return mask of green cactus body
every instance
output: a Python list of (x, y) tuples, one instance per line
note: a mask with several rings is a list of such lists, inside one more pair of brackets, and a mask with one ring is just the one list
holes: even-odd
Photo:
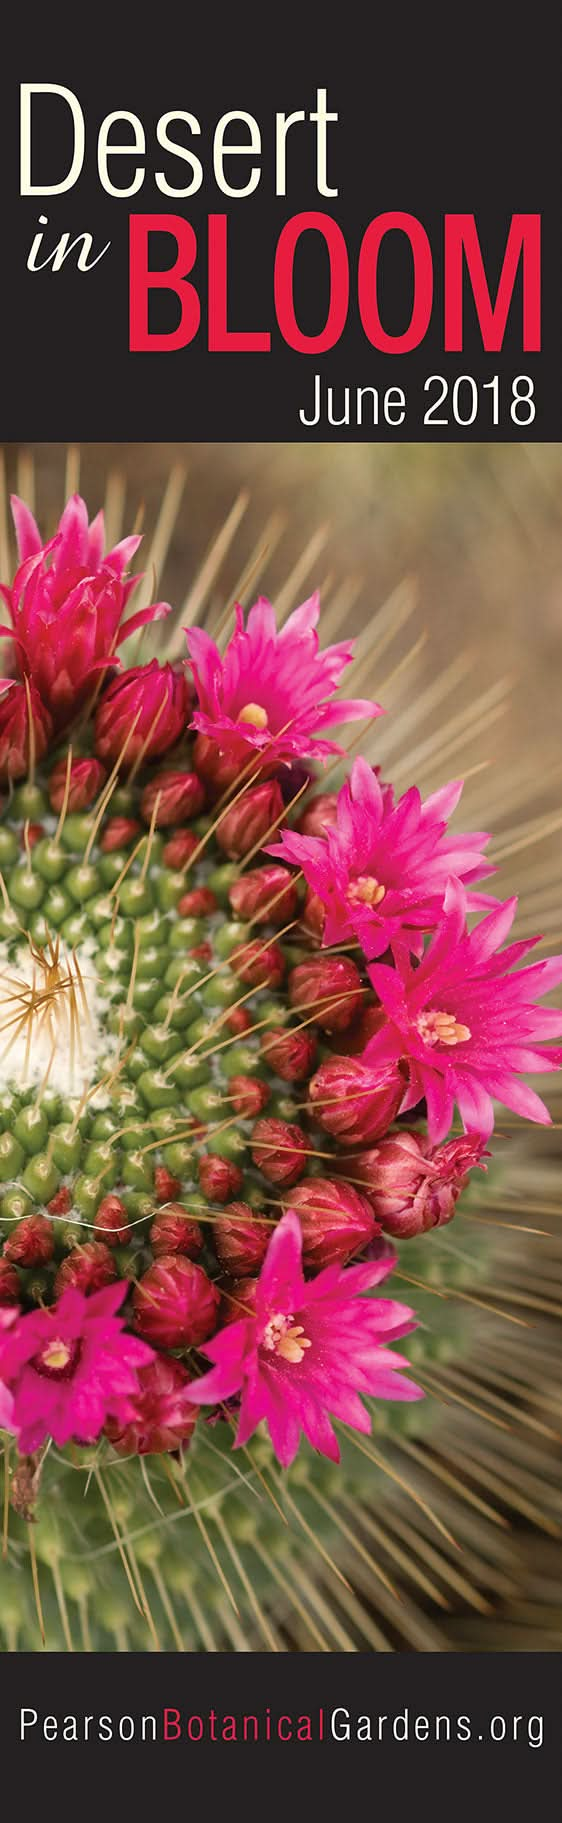
[[(69, 814), (61, 828), (49, 807), (47, 782), (38, 777), (32, 806), (44, 832), (22, 863), (26, 829), (18, 790), (7, 804), (0, 833), (3, 863), (2, 966), (4, 1005), (18, 1014), (22, 1033), (3, 1061), (0, 1216), (5, 1249), (27, 1216), (40, 1214), (53, 1225), (54, 1255), (43, 1269), (16, 1263), (21, 1306), (26, 1310), (57, 1297), (65, 1261), (76, 1262), (92, 1241), (106, 1250), (108, 1271), (137, 1284), (153, 1260), (150, 1235), (156, 1213), (166, 1211), (157, 1187), (162, 1168), (175, 1180), (173, 1202), (201, 1226), (200, 1264), (228, 1298), (233, 1284), (214, 1252), (214, 1223), (234, 1199), (204, 1193), (200, 1163), (210, 1159), (234, 1168), (235, 1199), (272, 1224), (290, 1203), (290, 1187), (270, 1182), (251, 1157), (255, 1119), (233, 1104), (239, 1079), (260, 1086), (260, 1113), (307, 1134), (302, 1178), (330, 1177), (339, 1148), (306, 1114), (306, 1082), (285, 1082), (268, 1066), (266, 1036), (300, 1029), (303, 1016), (291, 1011), (286, 989), (289, 971), (311, 953), (297, 916), (281, 939), (284, 983), (250, 986), (240, 976), (246, 946), (279, 942), (275, 905), (265, 922), (242, 924), (231, 912), (228, 895), (242, 869), (225, 863), (212, 828), (220, 811), (198, 820), (199, 856), (180, 877), (167, 863), (162, 839), (108, 855), (103, 835), (114, 805), (99, 819)], [(283, 1589), (292, 1549), (302, 1554), (302, 1576), (315, 1537), (327, 1563), (338, 1546), (331, 1499), (341, 1480), (335, 1468), (305, 1445), (289, 1477), (280, 1475), (268, 1438), (259, 1434), (238, 1459), (232, 1456), (233, 1421), (208, 1422), (201, 1416), (186, 1455), (122, 1460), (104, 1438), (95, 1448), (48, 1452), (32, 1502), (35, 1551), (48, 1644), (108, 1650), (148, 1644), (155, 1625), (166, 1642), (199, 1648), (232, 1643), (233, 1612), (225, 1590), (233, 1577), (255, 1643), (269, 1643), (287, 1604)], [(445, 1284), (473, 1288), (486, 1273), (486, 1246), (461, 1215), (456, 1230), (463, 1240), (451, 1261), (440, 1246), (440, 1233), (405, 1243), (400, 1256), (421, 1324), (407, 1351), (420, 1374), (462, 1352), (464, 1328), (458, 1305), (440, 1295)], [(342, 1436), (346, 1500), (384, 1512), (390, 1484), (376, 1458), (376, 1445), (403, 1435), (418, 1440), (439, 1426), (439, 1405), (429, 1399), (417, 1406), (372, 1405), (374, 1454)], [(6, 1645), (36, 1648), (39, 1643), (28, 1548), (28, 1528), (19, 1488), (10, 1518), (8, 1558), (0, 1574), (0, 1625)], [(130, 1231), (125, 1247), (95, 1228), (107, 1195), (120, 1199)], [(216, 908), (187, 918), (180, 908), (187, 891), (214, 893)], [(317, 1058), (330, 1054), (330, 1040), (308, 1019)], [(127, 812), (138, 817), (143, 780), (127, 787)], [(292, 1615), (297, 1637), (309, 1637), (298, 1607)], [(33, 992), (44, 995), (45, 1013), (30, 1011)], [(6, 1447), (8, 1474), (14, 1475), (17, 1457)], [(484, 1193), (473, 1185), (464, 1195), (470, 1201)]]

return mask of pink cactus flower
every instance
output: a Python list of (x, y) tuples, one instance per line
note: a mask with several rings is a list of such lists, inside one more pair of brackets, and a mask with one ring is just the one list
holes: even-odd
[(116, 661), (115, 649), (141, 625), (166, 615), (170, 610), (167, 603), (157, 603), (139, 611), (122, 624), (123, 612), (139, 577), (125, 578), (125, 571), (141, 540), (136, 536), (127, 537), (104, 557), (104, 522), (100, 512), (90, 526), (85, 502), (77, 494), (68, 500), (54, 538), (44, 545), (32, 514), (16, 496), (12, 500), (20, 563), (11, 588), (2, 587), (0, 591), (8, 609), (11, 625), (0, 628), (0, 635), (13, 641), (16, 667), (21, 675), (31, 677), (59, 730), (66, 727), (91, 694), (99, 673)]
[(70, 1440), (93, 1442), (100, 1434), (108, 1415), (125, 1423), (135, 1415), (134, 1399), (138, 1389), (138, 1370), (154, 1359), (150, 1347), (125, 1332), (124, 1319), (117, 1315), (130, 1286), (121, 1281), (87, 1297), (75, 1290), (66, 1291), (55, 1305), (22, 1316), (0, 1336), (0, 1380), (13, 1396), (12, 1422), (18, 1433), (21, 1454), (32, 1454), (49, 1437), (61, 1448)]
[(148, 760), (163, 754), (178, 742), (185, 729), (191, 700), (187, 678), (182, 671), (176, 672), (170, 664), (161, 665), (154, 659), (147, 665), (130, 668), (114, 680), (104, 692), (96, 714), (94, 731), (96, 752), (102, 760), (114, 764), (122, 756), (123, 769), (128, 770), (141, 754)]
[[(0, 1378), (0, 1431), (5, 1430), (13, 1434), (17, 1431), (14, 1419), (14, 1405), (13, 1394)], [(2, 1350), (2, 1342), (6, 1332), (10, 1330), (17, 1321), (18, 1313), (17, 1309), (0, 1308), (0, 1357)]]
[[(409, 789), (396, 805), (366, 761), (358, 759), (338, 796), (336, 820), (320, 837), (286, 830), (266, 852), (297, 865), (326, 910), (322, 941), (327, 946), (358, 937), (369, 960), (379, 956), (390, 946), (402, 941), (418, 956), (422, 950), (421, 933), (436, 927), (448, 878), (453, 874), (468, 884), (494, 872), (480, 851), (490, 837), (482, 833), (447, 835), (447, 823), (460, 798), (463, 781), (454, 781), (423, 802), (416, 787)], [(477, 896), (470, 901), (471, 909), (491, 905), (489, 897)]]
[(517, 1080), (519, 1073), (554, 1070), (562, 1061), (562, 1048), (538, 1049), (540, 1041), (562, 1034), (562, 1011), (534, 1005), (534, 995), (547, 993), (562, 980), (562, 956), (549, 958), (510, 973), (511, 968), (538, 942), (536, 938), (498, 949), (511, 928), (518, 900), (501, 903), (471, 933), (466, 928), (467, 899), (459, 882), (452, 878), (447, 886), (442, 917), (420, 966), (414, 967), (404, 952), (398, 957), (396, 968), (374, 963), (368, 971), (388, 1020), (368, 1043), (362, 1060), (372, 1068), (399, 1058), (408, 1063), (409, 1083), (401, 1111), (426, 1098), (430, 1144), (438, 1144), (448, 1134), (456, 1102), (466, 1131), (487, 1138), (495, 1125), (492, 1096), (519, 1115), (544, 1124), (551, 1120), (547, 1109), (535, 1091)]
[(393, 1301), (364, 1299), (358, 1295), (378, 1285), (387, 1275), (389, 1263), (384, 1261), (343, 1269), (335, 1263), (306, 1283), (302, 1271), (302, 1232), (296, 1212), (290, 1209), (275, 1228), (257, 1284), (254, 1309), (218, 1332), (202, 1349), (214, 1364), (209, 1373), (189, 1388), (187, 1396), (195, 1403), (221, 1403), (241, 1392), (236, 1448), (244, 1445), (263, 1419), (267, 1422), (274, 1450), (283, 1467), (289, 1467), (297, 1452), (301, 1431), (317, 1451), (338, 1462), (340, 1452), (329, 1413), (361, 1432), (370, 1432), (372, 1421), (359, 1396), (365, 1394), (386, 1399), (412, 1400), (423, 1396), (421, 1389), (398, 1371), (409, 1363), (386, 1346), (416, 1327), (412, 1310)]
[(236, 628), (223, 656), (207, 633), (198, 627), (185, 629), (198, 701), (192, 724), (204, 735), (219, 741), (223, 752), (231, 747), (243, 767), (251, 759), (252, 749), (268, 763), (308, 756), (324, 757), (340, 750), (334, 742), (319, 738), (325, 728), (382, 713), (378, 705), (368, 700), (332, 700), (344, 670), (352, 656), (352, 642), (346, 641), (320, 652), (316, 628), (321, 610), (317, 593), (294, 611), (278, 632), (272, 605), (261, 597), (249, 612), (246, 628), (242, 607), (236, 606)]

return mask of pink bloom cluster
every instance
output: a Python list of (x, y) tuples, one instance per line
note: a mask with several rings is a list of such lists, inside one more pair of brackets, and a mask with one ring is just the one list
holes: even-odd
[[(492, 1097), (519, 1114), (544, 1123), (551, 1117), (538, 1094), (517, 1080), (521, 1072), (550, 1071), (562, 1062), (560, 1048), (538, 1049), (543, 1040), (562, 1034), (562, 1012), (537, 1006), (536, 998), (562, 982), (562, 957), (555, 957), (512, 972), (537, 939), (500, 948), (513, 923), (517, 900), (499, 903), (488, 895), (465, 890), (493, 871), (481, 852), (489, 838), (481, 833), (450, 835), (446, 825), (461, 795), (462, 782), (455, 781), (423, 802), (413, 787), (396, 804), (367, 763), (358, 759), (319, 835), (286, 830), (267, 852), (300, 868), (323, 915), (319, 923), (324, 947), (356, 939), (362, 948), (380, 1011), (377, 1027), (350, 1073), (357, 1081), (359, 1101), (363, 1082), (370, 1088), (374, 1115), (378, 1080), (388, 1093), (394, 1081), (397, 1112), (404, 1112), (426, 1102), (430, 1142), (445, 1139), (457, 1104), (466, 1132), (488, 1138), (494, 1123)], [(477, 910), (488, 913), (471, 932), (466, 918)], [(432, 932), (432, 942), (424, 952), (424, 937)]]

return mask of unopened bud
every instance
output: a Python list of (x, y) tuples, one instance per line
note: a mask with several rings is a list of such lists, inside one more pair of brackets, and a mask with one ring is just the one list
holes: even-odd
[(179, 1203), (171, 1203), (158, 1211), (151, 1226), (149, 1238), (153, 1252), (157, 1255), (168, 1254), (184, 1254), (191, 1258), (196, 1258), (203, 1249), (203, 1234), (200, 1226)]
[(310, 1031), (294, 1031), (290, 1030), (262, 1035), (260, 1042), (264, 1058), (269, 1068), (285, 1082), (299, 1082), (305, 1080), (310, 1074), (314, 1066), (317, 1046), (315, 1038)]
[(269, 1183), (286, 1186), (294, 1185), (304, 1172), (309, 1147), (306, 1135), (296, 1123), (266, 1117), (257, 1121), (252, 1134), (252, 1161)]
[(238, 1075), (230, 1078), (230, 1096), (236, 1113), (243, 1119), (255, 1119), (264, 1109), (270, 1099), (270, 1090), (267, 1084), (259, 1079)]
[(56, 1275), (54, 1289), (56, 1299), (67, 1289), (79, 1290), (85, 1295), (98, 1291), (114, 1280), (117, 1275), (116, 1264), (107, 1245), (96, 1241), (77, 1246), (62, 1262)]
[(336, 1057), (322, 1064), (309, 1084), (310, 1112), (324, 1130), (355, 1145), (364, 1141), (375, 1140), (387, 1132), (397, 1114), (405, 1092), (405, 1082), (397, 1064), (392, 1062), (375, 1068), (366, 1066), (354, 1058)]
[(162, 857), (164, 864), (171, 869), (181, 872), (188, 863), (199, 844), (199, 838), (190, 830), (177, 830), (165, 844)]
[(134, 1322), (138, 1333), (149, 1342), (165, 1348), (197, 1347), (213, 1333), (217, 1325), (219, 1294), (202, 1267), (181, 1254), (161, 1255), (148, 1270), (134, 1289), (133, 1298)]
[(219, 847), (231, 859), (241, 859), (265, 840), (282, 819), (284, 808), (283, 799), (278, 782), (273, 779), (251, 787), (223, 814), (217, 824), (215, 838)]
[(132, 1236), (132, 1229), (129, 1222), (126, 1209), (120, 1198), (112, 1194), (107, 1194), (102, 1200), (97, 1210), (94, 1223), (94, 1232), (97, 1238), (102, 1239), (108, 1247), (116, 1247), (127, 1244)]
[(256, 1273), (262, 1265), (273, 1230), (271, 1224), (255, 1216), (249, 1205), (242, 1202), (231, 1204), (227, 1215), (217, 1218), (213, 1225), (213, 1241), (219, 1263), (228, 1272), (237, 1276)]
[(363, 993), (360, 975), (353, 961), (344, 956), (331, 956), (325, 955), (302, 963), (292, 970), (289, 979), (289, 999), (292, 1007), (307, 1012), (324, 1031), (337, 1032), (346, 1029), (362, 1006)]
[(265, 945), (263, 941), (249, 941), (232, 953), (229, 959), (230, 967), (240, 981), (256, 988), (268, 986), (275, 989), (281, 985), (286, 971), (286, 962), (280, 945), (274, 942)]
[(350, 1183), (332, 1182), (329, 1178), (309, 1177), (297, 1184), (291, 1197), (291, 1206), (297, 1211), (303, 1234), (303, 1257), (306, 1265), (317, 1270), (337, 1262), (344, 1264), (375, 1238), (380, 1229), (373, 1218), (373, 1212), (367, 1197), (359, 1194)]
[(54, 1251), (54, 1234), (52, 1224), (48, 1219), (40, 1214), (32, 1214), (23, 1218), (17, 1225), (5, 1243), (4, 1250), (4, 1258), (23, 1267), (33, 1267), (42, 1265), (51, 1259)]
[(198, 1164), (199, 1179), (203, 1193), (213, 1202), (228, 1202), (238, 1194), (243, 1184), (243, 1174), (239, 1167), (232, 1162), (217, 1155), (210, 1154), (200, 1157)]
[[(106, 769), (99, 760), (93, 758), (73, 759), (70, 768), (70, 781), (67, 808), (70, 812), (82, 812), (91, 805), (100, 792), (107, 779)], [(49, 797), (51, 808), (57, 814), (61, 809), (66, 795), (68, 772), (68, 760), (64, 758), (55, 764), (50, 774), (48, 783)]]
[(111, 853), (130, 846), (142, 833), (142, 827), (138, 819), (116, 816), (107, 821), (100, 837), (100, 848), (103, 853)]
[(293, 917), (297, 904), (297, 889), (292, 876), (286, 868), (280, 865), (270, 864), (254, 869), (240, 877), (229, 889), (229, 900), (236, 917), (245, 921), (283, 925)]
[(151, 823), (157, 801), (158, 805), (155, 816), (155, 827), (164, 828), (186, 821), (199, 815), (204, 806), (205, 798), (204, 788), (196, 772), (186, 772), (167, 770), (154, 776), (143, 790), (140, 803), (141, 815), (147, 824)]

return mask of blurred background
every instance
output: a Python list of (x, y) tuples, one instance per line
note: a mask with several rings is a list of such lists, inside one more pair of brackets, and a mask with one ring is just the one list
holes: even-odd
[[(560, 686), (562, 674), (562, 445), (142, 444), (0, 446), (0, 576), (7, 581), (15, 560), (6, 499), (13, 488), (35, 506), (43, 534), (53, 533), (66, 494), (79, 487), (92, 514), (105, 504), (109, 545), (134, 526), (146, 532), (140, 559), (146, 574), (135, 605), (165, 596), (175, 608), (164, 632), (129, 641), (128, 659), (184, 656), (183, 625), (200, 620), (224, 642), (232, 626), (232, 602), (267, 593), (281, 619), (316, 587), (321, 590), (323, 643), (357, 634), (356, 660), (345, 681), (345, 694), (375, 695), (389, 712), (367, 739), (347, 728), (346, 749), (357, 743), (402, 790), (414, 781), (426, 793), (462, 772), (467, 780), (460, 824), (495, 831), (491, 854), (500, 869), (494, 890), (520, 893), (518, 935), (543, 932), (538, 956), (562, 947)], [(403, 1570), (415, 1593), (400, 1611), (378, 1594), (375, 1611), (393, 1643), (413, 1649), (556, 1649), (562, 1642), (562, 1579), (560, 1474), (562, 1265), (560, 1175), (561, 1099), (549, 1078), (534, 1079), (554, 1112), (551, 1132), (502, 1120), (496, 1141), (508, 1140), (504, 1183), (482, 1235), (491, 1251), (489, 1277), (472, 1302), (472, 1362), (463, 1382), (441, 1378), (439, 1443), (410, 1454), (406, 1466), (421, 1499), (440, 1498), (440, 1511), (462, 1537), (464, 1556), (444, 1560), (417, 1509), (413, 1537), (411, 1503), (394, 1487), (394, 1522), (407, 1546)], [(447, 1591), (438, 1619), (423, 1593), (428, 1564)], [(339, 1557), (365, 1595), (365, 1575), (342, 1543)], [(421, 1554), (416, 1573), (412, 1569), (412, 1540)]]

